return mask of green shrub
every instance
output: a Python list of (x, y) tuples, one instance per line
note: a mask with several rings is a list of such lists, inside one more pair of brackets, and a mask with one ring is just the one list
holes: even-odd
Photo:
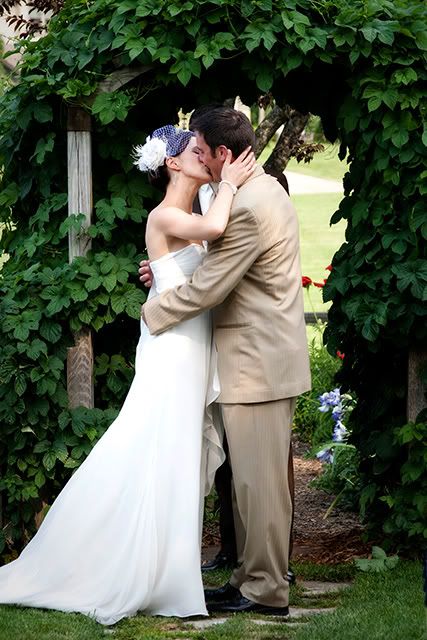
[(341, 365), (341, 358), (331, 355), (323, 344), (322, 339), (324, 327), (318, 324), (318, 335), (313, 338), (309, 344), (310, 365), (312, 378), (312, 389), (298, 397), (294, 417), (294, 428), (300, 439), (315, 447), (331, 439), (331, 425), (330, 418), (319, 411), (319, 398), (322, 393), (331, 389), (335, 386), (335, 376)]
[(333, 457), (332, 462), (325, 462), (322, 468), (322, 472), (317, 478), (312, 481), (312, 486), (323, 490), (337, 497), (329, 508), (330, 510), (337, 504), (343, 509), (358, 510), (360, 490), (359, 455), (355, 447), (344, 443), (337, 443), (335, 442), (331, 444), (331, 450)]
[(366, 469), (362, 478), (361, 506), (362, 514), (366, 518), (368, 531), (376, 531), (376, 522), (367, 518), (373, 504), (381, 504), (382, 523), (382, 531), (386, 538), (385, 542), (386, 548), (392, 547), (391, 541), (400, 540), (402, 547), (415, 553), (427, 548), (427, 421), (416, 423), (408, 423), (393, 430), (393, 442), (398, 448), (383, 447), (376, 452), (374, 463), (381, 472), (384, 468), (389, 470), (387, 481), (383, 481), (382, 475), (379, 476), (379, 481), (375, 482), (375, 477), (368, 477)]

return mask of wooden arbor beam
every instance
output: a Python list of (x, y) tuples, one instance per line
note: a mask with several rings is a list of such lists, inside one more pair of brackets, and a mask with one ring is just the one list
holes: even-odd
[[(79, 233), (71, 228), (69, 232), (69, 263), (76, 257), (86, 255), (91, 246), (91, 240), (85, 231), (90, 224), (93, 205), (92, 200), (92, 169), (91, 146), (91, 119), (89, 114), (80, 107), (69, 107), (68, 111), (67, 132), (68, 170), (68, 215), (84, 213), (85, 220)], [(68, 349), (67, 360), (67, 389), (70, 409), (80, 406), (94, 408), (93, 353), (91, 332), (88, 327), (75, 334), (75, 346)]]

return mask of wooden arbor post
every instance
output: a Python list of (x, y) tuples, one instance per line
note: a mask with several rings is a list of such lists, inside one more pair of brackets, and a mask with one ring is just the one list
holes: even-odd
[[(69, 235), (69, 263), (77, 256), (84, 256), (90, 248), (91, 240), (84, 230), (91, 224), (92, 204), (91, 120), (89, 114), (79, 107), (68, 107), (67, 133), (68, 161), (68, 215), (83, 213), (86, 217), (80, 233), (70, 228)], [(67, 360), (67, 389), (70, 409), (80, 406), (94, 408), (93, 359), (93, 351), (91, 333), (90, 328), (84, 328), (74, 335), (75, 341), (75, 346), (68, 349)]]
[(418, 413), (427, 406), (425, 395), (427, 390), (421, 379), (421, 369), (427, 365), (427, 351), (412, 351), (409, 352), (408, 365), (408, 382), (407, 405), (407, 420), (415, 423)]
[[(91, 223), (91, 217), (93, 205), (92, 190), (91, 124), (91, 119), (89, 113), (80, 107), (69, 107), (67, 125), (68, 167), (68, 215), (82, 213), (86, 216), (81, 232), (77, 233), (71, 228), (69, 232), (69, 263), (77, 256), (84, 256), (91, 247), (91, 239), (84, 231)], [(75, 334), (75, 346), (68, 349), (67, 358), (67, 389), (70, 409), (81, 405), (88, 408), (94, 407), (93, 351), (91, 334), (90, 329), (86, 328)], [(152, 66), (139, 66), (134, 68), (126, 67), (113, 72), (100, 83), (97, 90), (87, 102), (89, 106), (99, 93), (112, 92), (116, 90), (150, 70)]]

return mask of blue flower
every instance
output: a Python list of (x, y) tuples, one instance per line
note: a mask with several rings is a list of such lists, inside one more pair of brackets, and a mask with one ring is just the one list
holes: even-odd
[(337, 388), (332, 391), (323, 393), (319, 398), (320, 403), (321, 405), (319, 409), (322, 412), (327, 412), (331, 407), (335, 407), (341, 403), (341, 397), (340, 388)]
[(332, 418), (336, 421), (341, 419), (343, 412), (343, 406), (341, 401), (339, 404), (335, 406), (332, 410)]
[(335, 425), (332, 438), (334, 442), (342, 442), (345, 438), (347, 435), (347, 430), (344, 424), (339, 420), (338, 420)]
[(332, 463), (333, 461), (333, 454), (331, 449), (330, 448), (326, 448), (319, 451), (316, 455), (317, 459), (318, 459), (322, 462), (328, 463)]

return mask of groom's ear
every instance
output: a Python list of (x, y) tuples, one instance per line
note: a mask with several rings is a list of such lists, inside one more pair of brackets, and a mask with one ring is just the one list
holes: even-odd
[(227, 148), (225, 145), (221, 145), (216, 148), (216, 157), (222, 161), (224, 162), (227, 156)]

